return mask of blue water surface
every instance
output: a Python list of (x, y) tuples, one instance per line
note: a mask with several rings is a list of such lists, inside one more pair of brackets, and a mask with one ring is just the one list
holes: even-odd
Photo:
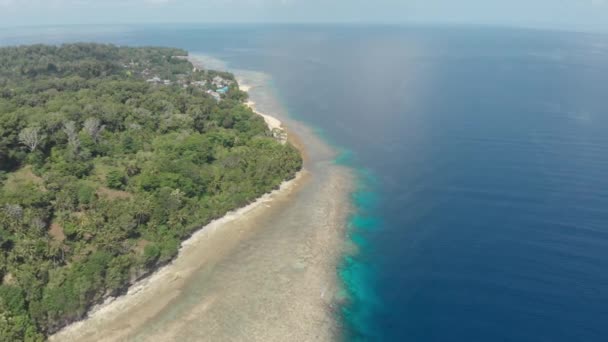
[(608, 340), (608, 37), (594, 34), (473, 27), (292, 26), (181, 26), (126, 27), (121, 31), (80, 31), (76, 37), (60, 30), (44, 37), (0, 31), (0, 45), (36, 41), (92, 40), (141, 45), (169, 45), (207, 53), (228, 61), (232, 67), (265, 71), (271, 75), (283, 101), (294, 116), (322, 130), (331, 142), (351, 152), (337, 161), (354, 167), (358, 175), (358, 191), (352, 195), (356, 211), (350, 219), (349, 236), (358, 247), (358, 254), (346, 255), (338, 273), (347, 287), (349, 299), (341, 310), (345, 340), (412, 341), (603, 341)]

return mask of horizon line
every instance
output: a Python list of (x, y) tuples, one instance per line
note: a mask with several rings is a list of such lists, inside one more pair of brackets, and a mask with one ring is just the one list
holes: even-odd
[(19, 25), (4, 25), (0, 23), (0, 30), (13, 29), (35, 29), (52, 28), (75, 27), (114, 27), (129, 26), (133, 27), (156, 26), (207, 26), (211, 27), (230, 26), (302, 26), (360, 26), (383, 27), (444, 27), (477, 28), (512, 29), (553, 32), (596, 34), (604, 35), (608, 34), (608, 29), (590, 29), (567, 27), (562, 28), (526, 25), (495, 23), (471, 23), (455, 21), (447, 22), (420, 22), (416, 21), (402, 22), (390, 22), (354, 21), (294, 21), (289, 22), (285, 21), (245, 21), (189, 22), (117, 22), (113, 23), (109, 22), (89, 23), (54, 23)]

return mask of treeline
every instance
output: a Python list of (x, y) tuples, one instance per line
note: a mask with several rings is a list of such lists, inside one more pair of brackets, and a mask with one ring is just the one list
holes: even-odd
[(107, 45), (81, 43), (60, 46), (44, 45), (35, 45), (19, 47), (3, 47), (0, 56), (0, 80), (7, 82), (22, 79), (29, 80), (35, 78), (78, 76), (86, 78), (101, 77), (120, 74), (122, 70), (140, 73), (147, 69), (165, 78), (176, 75), (189, 73), (193, 68), (188, 61), (182, 58), (189, 54), (184, 50), (169, 48), (127, 48)]
[[(262, 119), (242, 103), (246, 96), (234, 82), (219, 102), (205, 93), (206, 87), (190, 84), (197, 79), (209, 81), (218, 74), (235, 82), (231, 74), (195, 70), (187, 60), (174, 56), (186, 56), (186, 51), (161, 48), (132, 48), (93, 44), (0, 48), (0, 341), (38, 341), (67, 324), (83, 317), (91, 306), (107, 296), (121, 293), (132, 283), (175, 256), (181, 241), (205, 224), (277, 187), (282, 181), (292, 178), (302, 165), (301, 157), (293, 147), (275, 141)], [(154, 85), (145, 81), (151, 75), (178, 81), (168, 85)]]

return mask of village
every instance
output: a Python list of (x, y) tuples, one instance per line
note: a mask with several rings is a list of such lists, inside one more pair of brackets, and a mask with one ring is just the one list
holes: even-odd
[[(168, 79), (164, 79), (157, 75), (145, 80), (150, 84), (158, 86), (167, 86), (178, 85), (184, 88), (192, 87), (196, 87), (203, 90), (207, 94), (213, 98), (218, 102), (222, 101), (222, 96), (229, 92), (231, 86), (235, 84), (234, 80), (225, 78), (219, 75), (207, 75), (195, 67), (192, 69), (192, 73), (177, 75), (175, 81)], [(279, 121), (271, 117), (251, 109), (264, 118), (270, 129), (274, 138), (283, 144), (287, 144), (287, 134)], [(208, 79), (193, 80), (187, 76), (198, 76), (205, 75)], [(145, 69), (141, 73), (144, 77), (148, 77), (153, 74), (149, 69)], [(251, 107), (253, 103), (249, 102), (248, 105)], [(177, 59), (184, 59), (180, 55)]]
[(201, 88), (206, 89), (206, 93), (213, 97), (217, 102), (221, 101), (221, 95), (226, 94), (229, 90), (231, 85), (234, 84), (234, 81), (226, 79), (220, 76), (215, 76), (210, 83), (205, 80), (195, 81), (190, 82), (183, 76), (178, 78), (178, 80), (174, 82), (168, 79), (161, 79), (158, 75), (146, 80), (149, 84), (169, 86), (175, 83), (185, 88), (189, 86), (193, 86)]

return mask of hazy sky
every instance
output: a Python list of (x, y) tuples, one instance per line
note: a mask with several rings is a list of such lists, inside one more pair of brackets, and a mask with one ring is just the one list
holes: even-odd
[(121, 0), (0, 0), (0, 26), (22, 26), (56, 24), (170, 22), (174, 23), (225, 22), (374, 22), (389, 23), (432, 22), (482, 24), (608, 31), (608, 0)]

